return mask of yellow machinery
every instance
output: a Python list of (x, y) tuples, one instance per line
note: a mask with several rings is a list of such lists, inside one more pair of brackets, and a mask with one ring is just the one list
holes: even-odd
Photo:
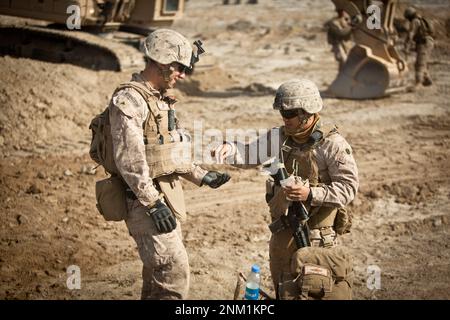
[[(325, 96), (354, 99), (364, 99), (379, 98), (396, 91), (404, 90), (406, 86), (405, 76), (407, 72), (406, 62), (398, 53), (394, 45), (395, 36), (394, 21), (397, 0), (372, 1), (364, 0), (332, 0), (338, 10), (344, 10), (350, 15), (353, 26), (353, 37), (354, 45), (350, 51), (342, 69), (325, 93)], [(374, 23), (374, 19), (379, 12), (379, 28)]]
[(137, 47), (142, 37), (158, 27), (169, 26), (173, 21), (181, 16), (184, 9), (184, 0), (0, 0), (0, 14), (5, 15), (44, 20), (47, 24), (34, 26), (22, 25), (0, 25), (0, 54), (33, 58), (53, 62), (66, 62), (93, 69), (120, 70), (135, 68), (143, 64), (143, 58)]

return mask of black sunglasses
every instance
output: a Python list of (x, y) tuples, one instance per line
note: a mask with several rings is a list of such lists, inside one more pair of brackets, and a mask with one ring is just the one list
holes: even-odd
[(280, 113), (283, 118), (290, 119), (295, 117), (299, 115), (298, 110), (279, 110)]
[(190, 68), (184, 65), (177, 62), (175, 62), (173, 66), (174, 66), (176, 70), (180, 73), (188, 73), (190, 69)]

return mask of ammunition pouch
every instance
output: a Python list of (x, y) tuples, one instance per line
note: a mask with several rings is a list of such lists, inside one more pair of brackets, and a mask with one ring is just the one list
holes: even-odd
[(151, 177), (156, 178), (174, 173), (183, 174), (190, 172), (192, 167), (190, 143), (178, 142), (162, 144), (150, 144), (146, 145), (146, 157)]
[(277, 288), (281, 299), (312, 299), (335, 300), (345, 300), (353, 298), (351, 290), (353, 283), (353, 269), (351, 257), (343, 247), (326, 248), (306, 247), (296, 251), (291, 258), (291, 270), (290, 274), (283, 274), (282, 281)]
[(106, 221), (117, 221), (126, 220), (128, 212), (126, 198), (127, 197), (126, 190), (126, 186), (120, 177), (114, 175), (110, 177), (96, 182), (95, 190), (96, 194), (97, 208), (102, 215)]
[(316, 247), (332, 247), (337, 245), (337, 235), (333, 228), (334, 227), (324, 227), (322, 228), (310, 229), (310, 236), (311, 246)]
[(186, 219), (186, 209), (184, 195), (181, 182), (177, 174), (168, 175), (162, 176), (156, 179), (159, 187), (161, 191), (164, 195), (165, 200), (167, 204), (180, 222), (184, 222)]
[(345, 208), (339, 208), (337, 211), (336, 216), (334, 222), (334, 228), (337, 234), (342, 235), (346, 233), (349, 233), (352, 225), (352, 214)]
[(334, 282), (332, 278), (332, 274), (330, 269), (326, 267), (314, 264), (304, 264), (299, 277), (297, 285), (298, 285), (301, 293), (301, 298), (306, 300), (310, 297), (317, 299), (324, 299), (329, 297), (332, 291), (333, 285)]

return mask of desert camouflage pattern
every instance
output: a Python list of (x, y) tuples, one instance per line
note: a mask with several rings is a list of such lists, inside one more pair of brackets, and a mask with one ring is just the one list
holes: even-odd
[[(149, 110), (146, 102), (142, 96), (135, 90), (131, 88), (126, 88), (119, 91), (113, 96), (110, 108), (110, 119), (113, 144), (114, 159), (117, 167), (122, 177), (133, 192), (144, 206), (154, 203), (159, 197), (159, 193), (156, 189), (152, 179), (149, 174), (149, 169), (147, 164), (145, 146), (143, 139), (144, 134), (143, 129), (143, 124), (149, 115)], [(181, 176), (194, 184), (200, 186), (202, 179), (207, 171), (192, 163), (190, 173)], [(162, 101), (163, 96), (156, 90), (150, 87), (148, 88), (154, 95), (156, 99)], [(139, 74), (132, 75), (132, 81), (145, 82)]]
[(409, 40), (414, 40), (416, 44), (416, 51), (415, 74), (415, 79), (417, 84), (424, 84), (428, 83), (431, 84), (431, 78), (430, 74), (428, 70), (428, 62), (431, 56), (431, 53), (434, 47), (434, 40), (431, 35), (427, 35), (425, 31), (421, 30), (421, 28), (425, 28), (422, 23), (419, 17), (415, 17), (417, 18), (412, 19), (408, 36)]
[[(313, 246), (322, 247), (333, 247), (338, 244), (336, 232), (334, 230), (334, 222), (338, 208), (344, 208), (353, 200), (359, 187), (358, 171), (351, 147), (342, 135), (334, 130), (331, 134), (324, 133), (324, 139), (314, 147), (300, 152), (293, 152), (289, 157), (283, 156), (288, 174), (294, 173), (293, 163), (294, 158), (298, 164), (298, 170), (295, 174), (303, 178), (309, 179), (312, 196), (311, 203), (306, 206), (312, 215), (308, 222), (311, 231), (310, 238)], [(269, 247), (270, 268), (275, 289), (279, 280), (283, 273), (289, 272), (291, 256), (297, 251), (291, 230), (287, 229), (271, 235)], [(279, 128), (274, 128), (266, 134), (249, 144), (235, 144), (234, 153), (234, 160), (240, 166), (248, 167), (264, 163), (272, 157), (278, 155), (268, 152), (262, 152), (258, 148), (270, 146), (272, 141), (286, 141), (283, 131), (283, 127)], [(268, 205), (273, 221), (287, 211), (286, 199), (279, 188)], [(259, 155), (256, 164), (248, 165), (249, 150), (257, 151)], [(335, 127), (328, 125), (323, 125), (323, 128)], [(283, 143), (279, 143), (281, 149)]]
[[(337, 208), (346, 206), (353, 200), (359, 187), (358, 171), (351, 147), (343, 136), (336, 132), (325, 137), (312, 151), (312, 158), (318, 166), (318, 181), (320, 185), (311, 188), (313, 194), (311, 205)], [(284, 141), (283, 127), (277, 127), (271, 129), (265, 134), (248, 144), (236, 142), (229, 144), (234, 144), (233, 153), (229, 160), (233, 161), (237, 166), (246, 168), (260, 165), (275, 156), (279, 156), (279, 149), (276, 153), (259, 149), (262, 148), (270, 148), (273, 139), (274, 143), (277, 139)], [(256, 153), (257, 156), (251, 158), (250, 153)], [(291, 170), (289, 165), (285, 165), (288, 172)], [(250, 159), (255, 162), (249, 164)], [(303, 166), (300, 161), (299, 168)], [(282, 143), (278, 144), (281, 148)]]
[(193, 49), (191, 45), (185, 37), (177, 32), (169, 29), (158, 29), (149, 35), (142, 44), (141, 50), (145, 56), (159, 63), (166, 65), (173, 62), (177, 62), (190, 68)]
[(312, 81), (305, 79), (301, 79), (299, 80), (294, 80), (284, 83), (277, 89), (275, 99), (273, 104), (273, 108), (279, 110), (301, 109), (310, 114), (318, 113), (323, 107), (323, 102), (317, 87)]
[(143, 284), (141, 294), (141, 299), (161, 300), (174, 299), (187, 299), (190, 279), (190, 272), (187, 253), (182, 240), (181, 227), (179, 221), (177, 221), (177, 228), (173, 231), (169, 233), (161, 234), (156, 228), (151, 217), (146, 214), (147, 210), (138, 200), (127, 199), (129, 212), (126, 224), (131, 235), (137, 244), (139, 255), (143, 263), (142, 275), (143, 279)]
[[(144, 137), (143, 125), (149, 115), (149, 109), (145, 100), (135, 89), (126, 88), (115, 93), (110, 104), (110, 119), (114, 158), (117, 167), (122, 177), (136, 196), (136, 200), (128, 199), (128, 216), (126, 223), (130, 233), (136, 242), (143, 265), (143, 280), (142, 299), (187, 299), (189, 284), (189, 265), (186, 251), (181, 239), (180, 223), (177, 224), (177, 229), (169, 233), (160, 234), (157, 230), (151, 217), (147, 215), (147, 206), (151, 205), (158, 199), (164, 200), (163, 196), (156, 188), (153, 180), (149, 173)], [(192, 171), (180, 176), (200, 186), (203, 178), (207, 171), (192, 163)], [(159, 92), (148, 86), (142, 77), (134, 73), (131, 80), (146, 84), (149, 90), (161, 104), (163, 97)]]

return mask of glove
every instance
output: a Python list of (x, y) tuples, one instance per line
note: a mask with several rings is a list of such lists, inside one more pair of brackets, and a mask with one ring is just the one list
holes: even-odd
[(152, 218), (159, 232), (164, 233), (168, 233), (174, 230), (177, 225), (175, 217), (169, 207), (167, 207), (164, 203), (159, 200), (157, 200), (156, 204), (149, 209), (148, 213)]
[(221, 173), (216, 171), (210, 171), (203, 177), (201, 185), (205, 184), (209, 186), (214, 189), (219, 187), (224, 184), (231, 178), (229, 174), (225, 173)]

